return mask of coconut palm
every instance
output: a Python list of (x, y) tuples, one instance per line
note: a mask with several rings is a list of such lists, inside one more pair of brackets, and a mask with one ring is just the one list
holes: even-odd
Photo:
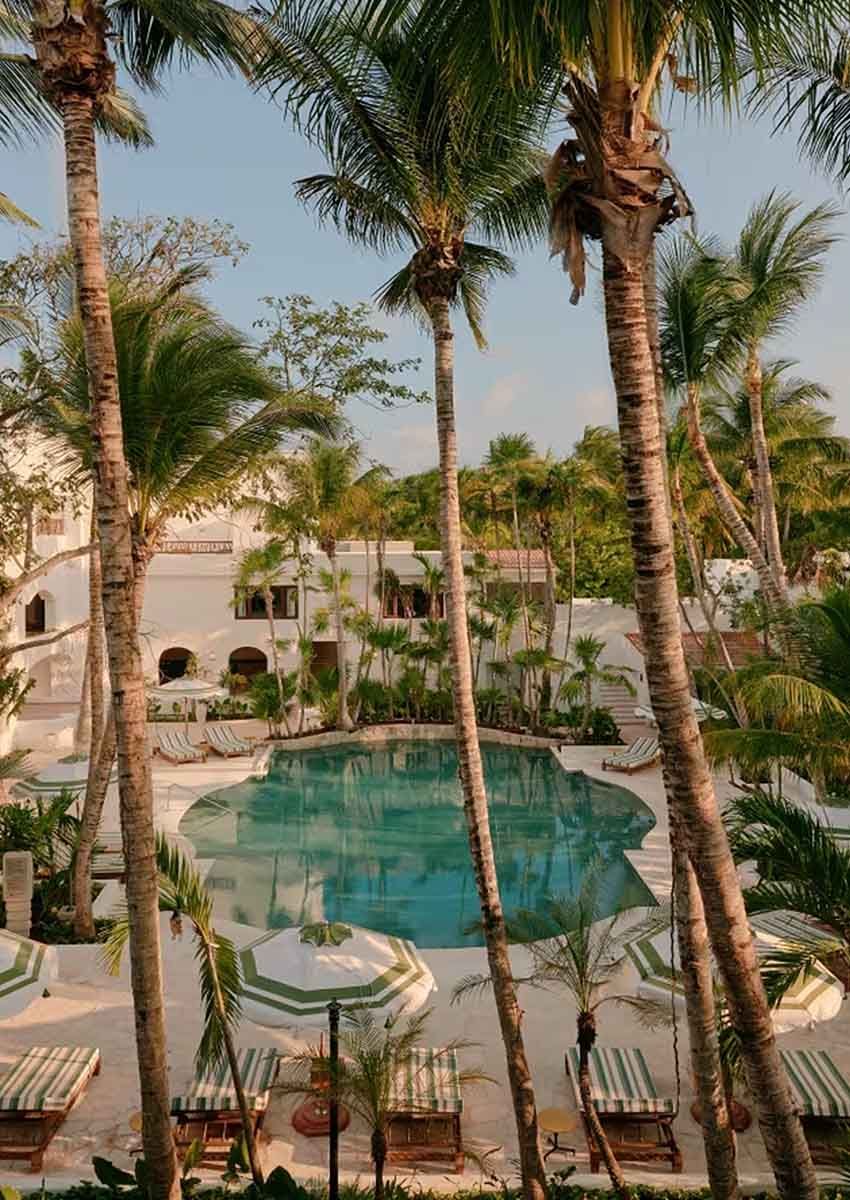
[(524, 433), (511, 434), (503, 433), (491, 439), (484, 461), (485, 470), (500, 484), (509, 497), (514, 548), (517, 559), (517, 572), (522, 610), (525, 645), (526, 650), (531, 650), (531, 635), (528, 613), (528, 597), (521, 560), (523, 546), (520, 528), (518, 498), (521, 481), (529, 476), (538, 469), (541, 461), (530, 438)]
[(151, 783), (146, 750), (146, 710), (143, 673), (133, 603), (134, 581), (127, 467), (124, 461), (116, 354), (112, 329), (99, 211), (99, 185), (95, 135), (98, 113), (112, 105), (116, 94), (114, 52), (138, 84), (152, 86), (172, 64), (201, 60), (221, 66), (247, 65), (243, 47), (247, 18), (220, 0), (190, 0), (166, 7), (156, 0), (80, 0), (60, 6), (51, 0), (14, 0), (5, 7), (29, 22), (40, 86), (61, 117), (65, 155), (68, 226), (90, 378), (104, 590), (104, 613), (112, 689), (123, 700), (116, 714), (123, 831), (127, 839), (127, 888), (131, 919), (131, 951), (143, 1113), (143, 1140), (153, 1200), (178, 1200), (179, 1186), (170, 1122), (155, 877)]
[[(276, 8), (271, 34), (286, 45), (286, 52), (268, 60), (257, 73), (261, 82), (276, 87), (295, 68), (300, 80), (287, 97), (305, 128), (319, 140), (331, 171), (300, 181), (297, 195), (356, 242), (381, 252), (404, 247), (411, 256), (379, 292), (379, 303), (386, 311), (413, 313), (429, 326), (435, 347), (435, 394), (440, 463), (442, 555), (446, 574), (456, 732), (465, 807), (485, 929), (516, 1114), (523, 1176), (530, 1195), (540, 1197), (545, 1186), (533, 1096), (514, 994), (490, 835), (483, 772), (478, 742), (465, 603), (454, 406), (452, 309), (461, 307), (479, 342), (485, 290), (492, 279), (512, 271), (512, 262), (493, 242), (517, 245), (537, 241), (545, 227), (545, 202), (537, 145), (543, 114), (535, 98), (495, 91), (487, 111), (473, 115), (462, 103), (466, 85), (463, 72), (449, 72), (439, 58), (435, 37), (410, 37), (412, 15), (382, 34), (323, 14), (307, 35), (289, 10)], [(415, 79), (403, 79), (397, 69), (408, 56), (416, 57)]]
[[(198, 1072), (219, 1066), (227, 1059), (240, 1112), (245, 1146), (254, 1182), (259, 1189), (264, 1184), (253, 1129), (253, 1122), (242, 1084), (234, 1038), (241, 1019), (241, 978), (238, 954), (231, 940), (216, 931), (213, 922), (212, 899), (195, 867), (159, 833), (156, 840), (156, 858), (159, 892), (159, 910), (171, 913), (172, 931), (181, 938), (183, 917), (190, 922), (195, 940), (204, 1023), (201, 1039), (196, 1054), (196, 1066)], [(103, 952), (103, 960), (111, 974), (117, 974), (130, 933), (129, 921), (126, 915), (114, 919)]]
[(630, 677), (633, 673), (633, 668), (602, 663), (599, 660), (607, 644), (590, 633), (577, 637), (574, 646), (575, 662), (568, 667), (569, 673), (561, 688), (561, 699), (582, 699), (582, 716), (578, 739), (580, 743), (584, 742), (590, 724), (593, 704), (593, 688), (601, 684), (623, 685), (632, 696), (636, 692)]
[(776, 510), (768, 444), (764, 423), (761, 348), (765, 339), (788, 331), (802, 304), (811, 297), (823, 277), (825, 254), (836, 241), (835, 224), (840, 210), (832, 204), (823, 204), (801, 214), (800, 205), (787, 194), (770, 193), (751, 209), (738, 240), (734, 256), (735, 272), (736, 310), (733, 320), (743, 324), (746, 347), (745, 381), (748, 395), (754, 463), (754, 481), (768, 558), (777, 586), (783, 593), (787, 588)]
[[(290, 690), (285, 688), (280, 660), (279, 647), (275, 623), (273, 586), (289, 557), (288, 551), (282, 542), (272, 539), (263, 546), (251, 548), (244, 553), (239, 563), (235, 584), (238, 601), (244, 601), (256, 595), (262, 597), (268, 624), (274, 676), (277, 683), (280, 710), (288, 736), (291, 732), (286, 711), (285, 691)], [(280, 736), (278, 726), (274, 736)]]
[[(207, 304), (185, 291), (182, 275), (148, 295), (128, 291), (121, 283), (112, 284), (111, 309), (117, 355), (122, 424), (129, 477), (128, 511), (133, 531), (134, 627), (141, 617), (147, 568), (171, 520), (183, 512), (199, 513), (225, 498), (263, 456), (279, 449), (283, 439), (305, 428), (325, 427), (326, 415), (300, 399), (292, 405), (261, 365), (243, 335), (224, 323)], [(41, 423), (59, 446), (57, 464), (88, 478), (94, 469), (87, 358), (82, 320), (74, 317), (58, 333), (56, 363), (39, 377)], [(87, 796), (75, 889), (81, 927), (90, 927), (90, 862), (114, 755), (118, 714), (113, 707), (103, 736), (96, 787)]]

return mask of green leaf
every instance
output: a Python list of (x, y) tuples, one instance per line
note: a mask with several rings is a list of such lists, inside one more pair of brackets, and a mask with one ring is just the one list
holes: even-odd
[(196, 1138), (188, 1146), (184, 1154), (182, 1172), (184, 1180), (189, 1171), (200, 1164), (205, 1154), (206, 1146), (203, 1139)]
[(96, 1156), (92, 1158), (92, 1166), (98, 1181), (114, 1193), (119, 1193), (123, 1187), (134, 1187), (138, 1184), (136, 1176), (116, 1166), (110, 1161), (102, 1157)]

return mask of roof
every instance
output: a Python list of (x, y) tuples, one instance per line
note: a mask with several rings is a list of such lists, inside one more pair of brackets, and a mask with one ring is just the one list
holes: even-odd
[[(501, 549), (497, 550), (485, 550), (486, 557), (493, 565), (512, 570), (517, 570), (517, 552), (513, 549)], [(546, 569), (546, 552), (538, 547), (521, 551), (520, 562), (523, 570), (532, 569)]]
[[(746, 631), (721, 631), (726, 646), (733, 664), (736, 668), (744, 666), (754, 657), (761, 657), (764, 653), (763, 646), (756, 633)], [(696, 635), (689, 632), (681, 634), (687, 663), (691, 668), (704, 665), (706, 660), (706, 648), (709, 652), (708, 660), (715, 663), (719, 660), (717, 653), (712, 651), (710, 633)], [(640, 632), (627, 632), (626, 637), (643, 656), (644, 650)]]

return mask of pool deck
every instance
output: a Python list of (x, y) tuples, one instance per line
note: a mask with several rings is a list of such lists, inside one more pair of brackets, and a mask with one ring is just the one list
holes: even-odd
[[(133, 1047), (133, 1014), (126, 961), (119, 978), (106, 977), (97, 960), (96, 947), (60, 947), (60, 976), (49, 995), (2, 1024), (0, 1067), (33, 1044), (70, 1043), (100, 1046), (104, 1069), (56, 1137), (44, 1163), (48, 1188), (92, 1178), (91, 1157), (98, 1153), (127, 1168), (140, 1141), (128, 1124), (138, 1105), (138, 1085)], [(463, 1036), (478, 1044), (462, 1056), (465, 1062), (483, 1067), (497, 1082), (477, 1086), (466, 1095), (463, 1122), (464, 1140), (472, 1155), (484, 1155), (497, 1176), (513, 1176), (516, 1142), (503, 1053), (491, 997), (486, 996), (451, 1005), (452, 988), (462, 976), (487, 969), (484, 949), (425, 950), (423, 954), (438, 983), (430, 1027), (431, 1044)], [(539, 1107), (574, 1107), (572, 1089), (564, 1074), (563, 1055), (575, 1037), (575, 1008), (564, 993), (522, 990), (524, 1036)], [(164, 916), (162, 934), (170, 1073), (176, 1091), (189, 1080), (200, 1031), (200, 1008), (191, 935), (173, 942)], [(659, 767), (628, 776), (600, 771), (601, 747), (580, 747), (557, 752), (564, 767), (628, 788), (648, 805), (658, 820), (641, 849), (628, 854), (658, 900), (669, 896), (670, 868), (665, 801)], [(202, 766), (173, 766), (154, 760), (154, 783), (158, 824), (173, 836), (183, 813), (198, 797), (246, 778), (249, 759), (211, 759)], [(661, 1094), (676, 1095), (676, 1068), (671, 1029), (649, 1031), (639, 1025), (630, 1010), (610, 1003), (598, 1012), (601, 1044), (642, 1047)], [(275, 1093), (267, 1119), (263, 1160), (267, 1170), (280, 1162), (301, 1179), (325, 1174), (328, 1153), (324, 1139), (308, 1140), (296, 1134), (289, 1121), (294, 1099)], [(675, 1131), (684, 1155), (685, 1171), (681, 1176), (644, 1168), (627, 1169), (627, 1176), (637, 1181), (698, 1186), (706, 1182), (701, 1132), (687, 1111), (692, 1098), (685, 1021), (677, 1026), (682, 1101)], [(837, 1019), (810, 1032), (798, 1030), (781, 1038), (783, 1048), (827, 1046), (840, 1067), (850, 1072), (850, 1009), (845, 1005)], [(742, 1185), (753, 1188), (770, 1182), (766, 1157), (755, 1127), (737, 1140)], [(370, 1170), (367, 1132), (354, 1122), (341, 1141), (341, 1172), (345, 1179), (366, 1178)], [(476, 1184), (483, 1178), (471, 1155), (464, 1176), (448, 1175), (438, 1166), (398, 1170), (398, 1176), (442, 1191)], [(238, 1039), (242, 1046), (277, 1046), (283, 1053), (317, 1040), (304, 1035), (262, 1028), (244, 1020)], [(590, 1176), (583, 1138), (578, 1131), (564, 1140), (577, 1146), (575, 1183), (605, 1187), (604, 1175)], [(4, 1162), (0, 1179), (21, 1188), (40, 1188), (41, 1178)], [(628, 964), (611, 984), (610, 995), (635, 993), (638, 976)], [(258, 934), (255, 928), (221, 921), (220, 930), (242, 945)], [(511, 952), (517, 975), (525, 973), (528, 955), (520, 946)], [(546, 1164), (553, 1171), (573, 1160), (555, 1153)], [(111, 799), (103, 827), (112, 827), (118, 814)], [(117, 891), (109, 887), (99, 899), (111, 906)], [(725, 800), (725, 781), (718, 780), (719, 799)], [(217, 1179), (215, 1172), (201, 1172), (210, 1183)]]

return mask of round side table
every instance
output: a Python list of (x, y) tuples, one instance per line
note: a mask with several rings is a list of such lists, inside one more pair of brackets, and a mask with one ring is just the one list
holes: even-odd
[(540, 1128), (546, 1133), (550, 1135), (549, 1140), (550, 1147), (544, 1154), (544, 1161), (553, 1153), (558, 1152), (575, 1155), (575, 1147), (559, 1143), (560, 1136), (573, 1132), (577, 1128), (579, 1123), (578, 1114), (573, 1111), (554, 1107), (544, 1109), (539, 1112), (538, 1117)]

